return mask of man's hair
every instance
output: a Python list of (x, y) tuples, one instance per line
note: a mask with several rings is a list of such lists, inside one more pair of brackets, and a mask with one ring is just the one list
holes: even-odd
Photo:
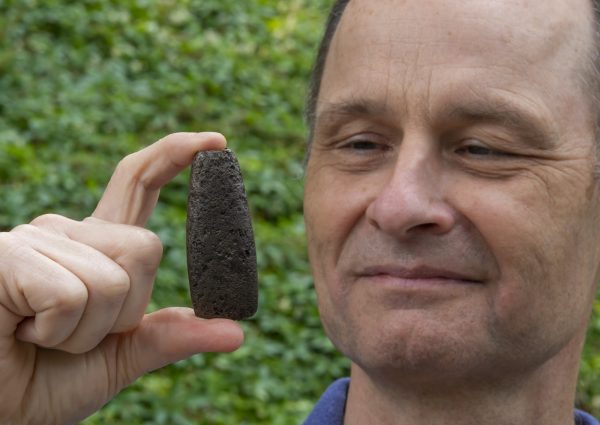
[(584, 84), (589, 90), (591, 97), (591, 102), (592, 110), (595, 115), (595, 132), (597, 155), (599, 159), (596, 169), (596, 175), (600, 177), (600, 0), (592, 0), (592, 4), (594, 13), (593, 32), (593, 45), (587, 63), (587, 70), (584, 74)]
[[(309, 153), (314, 134), (314, 130), (316, 115), (316, 109), (323, 75), (330, 45), (343, 13), (350, 0), (336, 0), (332, 8), (326, 23), (324, 34), (320, 44), (312, 72), (305, 110), (305, 117), (309, 132), (307, 151), (307, 159)], [(599, 161), (600, 159), (600, 38), (600, 0), (591, 0), (594, 13), (594, 44), (583, 73), (583, 84), (585, 88), (585, 92), (590, 93), (590, 99), (592, 110), (595, 115), (595, 135)], [(597, 174), (600, 178), (600, 161), (599, 162)]]
[(326, 23), (324, 34), (320, 44), (315, 62), (313, 67), (305, 110), (305, 118), (309, 131), (307, 151), (307, 157), (310, 150), (310, 146), (312, 142), (316, 115), (316, 108), (320, 90), (326, 60), (333, 37), (346, 7), (350, 0), (336, 0), (332, 8)]

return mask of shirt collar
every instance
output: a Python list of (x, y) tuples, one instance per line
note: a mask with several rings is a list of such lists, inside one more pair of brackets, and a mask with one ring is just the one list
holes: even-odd
[(330, 385), (314, 407), (313, 410), (304, 423), (304, 425), (343, 425), (345, 407), (350, 380), (349, 378), (343, 378), (337, 380)]
[[(318, 401), (310, 415), (308, 416), (303, 425), (343, 425), (345, 408), (350, 380), (349, 378), (341, 378), (332, 383)], [(592, 416), (580, 410), (575, 410), (575, 425), (600, 425), (600, 423)]]

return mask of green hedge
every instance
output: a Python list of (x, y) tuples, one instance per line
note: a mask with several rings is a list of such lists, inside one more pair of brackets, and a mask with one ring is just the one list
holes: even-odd
[[(56, 212), (80, 219), (91, 213), (116, 163), (124, 154), (137, 150), (170, 132), (212, 130), (226, 134), (243, 167), (257, 238), (261, 294), (259, 315), (244, 324), (247, 341), (241, 350), (227, 355), (200, 355), (148, 375), (123, 392), (85, 424), (297, 424), (305, 416), (326, 385), (335, 377), (347, 375), (348, 363), (337, 354), (321, 331), (306, 258), (302, 215), (302, 168), (305, 133), (301, 119), (306, 83), (328, 2), (243, 0), (83, 1), (20, 0), (0, 3), (0, 229), (5, 230), (45, 212)], [(162, 191), (161, 201), (148, 226), (163, 240), (165, 251), (150, 309), (174, 305), (189, 305), (185, 253), (185, 213), (188, 175), (184, 172)]]
[[(301, 115), (309, 72), (330, 0), (79, 0), (0, 0), (0, 230), (7, 230), (45, 212), (54, 212), (80, 219), (91, 213), (117, 161), (170, 132), (213, 130), (226, 134), (244, 169), (257, 240), (261, 293), (259, 314), (245, 324), (246, 344), (234, 354), (200, 355), (148, 375), (124, 391), (84, 424), (299, 424), (325, 387), (336, 377), (348, 375), (348, 362), (338, 355), (321, 331), (306, 257), (302, 215), (302, 168), (305, 134)], [(185, 172), (165, 188), (149, 227), (161, 237), (165, 250), (150, 309), (174, 305), (189, 305), (184, 247), (187, 176)], [(600, 341), (600, 319), (595, 317), (583, 365), (579, 401), (586, 408), (600, 414), (599, 351), (594, 348)]]

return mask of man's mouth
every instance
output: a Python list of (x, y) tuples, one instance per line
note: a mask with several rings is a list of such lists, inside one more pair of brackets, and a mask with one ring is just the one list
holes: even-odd
[(394, 281), (407, 283), (411, 282), (416, 284), (439, 283), (480, 284), (484, 281), (473, 273), (467, 273), (441, 267), (421, 266), (409, 267), (394, 265), (387, 265), (383, 264), (379, 265), (368, 266), (360, 268), (356, 274), (360, 278), (371, 278), (376, 280), (393, 282)]

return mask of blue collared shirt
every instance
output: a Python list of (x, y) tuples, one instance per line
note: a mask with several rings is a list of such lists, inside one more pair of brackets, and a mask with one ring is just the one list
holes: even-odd
[[(349, 378), (343, 378), (332, 383), (317, 403), (313, 410), (304, 423), (304, 425), (343, 425), (345, 407), (350, 380)], [(592, 416), (580, 410), (575, 410), (575, 425), (600, 425), (600, 423)]]

